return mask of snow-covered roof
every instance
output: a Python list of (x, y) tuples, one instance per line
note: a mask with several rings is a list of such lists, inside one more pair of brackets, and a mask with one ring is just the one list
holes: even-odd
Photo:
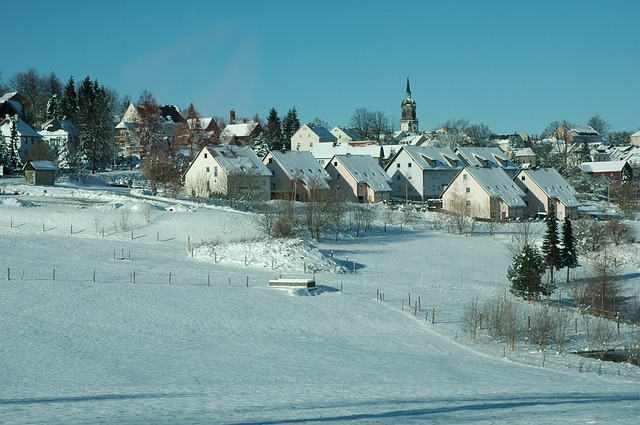
[(640, 136), (640, 130), (636, 132), (631, 135), (631, 137), (636, 137)]
[(313, 156), (309, 151), (271, 151), (266, 158), (271, 155), (290, 179), (302, 180), (307, 186), (311, 186), (322, 189), (329, 189), (328, 181), (332, 178)]
[(527, 207), (524, 200), (525, 194), (509, 177), (502, 169), (498, 168), (466, 167), (462, 172), (468, 172), (489, 195), (493, 198), (499, 198), (510, 207)]
[(557, 199), (568, 207), (578, 207), (579, 203), (577, 198), (575, 189), (553, 168), (541, 168), (537, 169), (522, 170), (515, 178), (520, 179), (524, 174), (529, 179), (538, 185), (548, 198)]
[(71, 121), (64, 119), (52, 119), (45, 123), (42, 127), (40, 132), (43, 136), (50, 135), (70, 135), (75, 134), (78, 130), (76, 126)]
[[(416, 163), (422, 170), (433, 169), (446, 169), (450, 170), (462, 168), (463, 163), (455, 154), (452, 149), (446, 147), (438, 148), (434, 147), (414, 146), (402, 146), (402, 148)], [(400, 151), (399, 152), (395, 155), (399, 155)]]
[(596, 136), (600, 134), (596, 131), (596, 130), (589, 126), (576, 126), (570, 129), (570, 131), (575, 134), (579, 135)]
[(514, 156), (518, 157), (527, 156), (535, 156), (535, 155), (534, 151), (530, 148), (523, 148), (515, 150), (514, 155)]
[(380, 158), (381, 154), (381, 146), (376, 143), (359, 144), (343, 143), (339, 143), (335, 145), (332, 143), (315, 143), (313, 146), (313, 156), (318, 159), (328, 159), (338, 154), (365, 155), (369, 155), (375, 158)]
[(209, 146), (205, 147), (216, 160), (228, 175), (242, 175), (249, 174), (255, 176), (271, 176), (271, 172), (261, 161), (252, 149), (246, 146), (224, 145), (222, 146)]
[(624, 161), (602, 161), (600, 162), (586, 162), (582, 163), (578, 166), (582, 171), (590, 173), (615, 172), (618, 172), (622, 170), (628, 162)]
[(367, 184), (376, 191), (381, 192), (391, 192), (392, 190), (389, 184), (392, 180), (371, 155), (362, 155), (338, 154), (333, 157), (341, 162), (345, 168), (359, 184)]
[(55, 171), (59, 169), (53, 162), (46, 160), (31, 160), (26, 163), (23, 167), (23, 171), (31, 166), (34, 170), (41, 171)]
[(174, 105), (159, 105), (160, 113), (163, 119), (167, 123), (176, 123), (184, 122), (184, 118), (182, 116), (178, 107)]
[(469, 166), (486, 167), (517, 168), (499, 148), (495, 147), (457, 147), (455, 151), (458, 157)]
[(250, 136), (254, 129), (257, 127), (258, 123), (251, 121), (246, 123), (230, 124), (226, 126), (222, 133), (225, 136), (246, 137)]
[[(17, 126), (16, 128), (17, 132), (20, 137), (28, 137), (41, 138), (43, 137), (30, 126), (23, 121), (20, 118), (17, 122)], [(5, 118), (0, 125), (1, 127), (1, 131), (4, 136), (9, 136), (10, 134), (12, 123), (12, 118)]]

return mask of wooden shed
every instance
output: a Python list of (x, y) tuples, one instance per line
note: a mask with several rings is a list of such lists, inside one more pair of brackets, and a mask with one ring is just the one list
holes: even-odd
[(54, 185), (55, 177), (55, 172), (59, 169), (53, 162), (45, 160), (31, 160), (26, 163), (23, 168), (25, 175), (26, 183), (30, 185)]

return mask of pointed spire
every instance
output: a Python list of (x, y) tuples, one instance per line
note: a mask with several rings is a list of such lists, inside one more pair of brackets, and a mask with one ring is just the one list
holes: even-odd
[(409, 77), (407, 74), (406, 89), (406, 98), (411, 98), (411, 93), (410, 86)]

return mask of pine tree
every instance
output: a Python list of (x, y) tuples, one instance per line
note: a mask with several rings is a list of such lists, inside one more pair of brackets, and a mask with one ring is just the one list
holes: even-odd
[(76, 120), (78, 112), (78, 95), (76, 91), (75, 83), (73, 77), (70, 77), (64, 89), (64, 93), (60, 102), (60, 110), (59, 115), (63, 118), (68, 120), (74, 123), (74, 124), (78, 124)]
[(508, 267), (507, 276), (511, 283), (510, 293), (528, 300), (538, 299), (545, 290), (541, 277), (544, 272), (545, 268), (544, 260), (536, 248), (526, 243), (519, 253), (514, 256), (512, 265)]
[(547, 290), (547, 296), (550, 296), (554, 283), (554, 270), (558, 270), (563, 265), (561, 251), (559, 245), (558, 232), (555, 209), (555, 207), (552, 203), (549, 207), (548, 215), (545, 219), (546, 227), (546, 231), (543, 240), (542, 249), (541, 249), (546, 267), (550, 272), (550, 286)]
[(282, 122), (282, 136), (284, 145), (290, 143), (292, 136), (297, 132), (300, 127), (300, 123), (297, 116), (297, 112), (294, 106), (293, 108), (288, 111), (284, 118)]
[(270, 150), (282, 150), (286, 148), (285, 141), (282, 134), (282, 125), (279, 117), (275, 108), (271, 108), (268, 117), (265, 130), (263, 133), (267, 144)]
[(562, 265), (567, 268), (567, 275), (566, 282), (569, 282), (570, 269), (575, 268), (579, 265), (575, 245), (575, 243), (572, 231), (572, 224), (570, 219), (566, 216), (562, 229), (562, 250), (561, 248)]

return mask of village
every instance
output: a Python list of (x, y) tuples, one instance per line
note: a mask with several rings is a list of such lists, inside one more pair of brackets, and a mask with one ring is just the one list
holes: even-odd
[[(622, 211), (633, 214), (637, 208), (638, 192), (633, 170), (640, 164), (640, 131), (630, 135), (629, 145), (613, 146), (592, 127), (560, 125), (542, 140), (526, 134), (488, 135), (481, 141), (447, 128), (426, 132), (420, 131), (408, 76), (405, 97), (400, 106), (400, 128), (389, 133), (369, 132), (365, 138), (363, 129), (340, 127), (329, 128), (316, 123), (298, 124), (294, 109), (294, 127), (289, 129), (290, 137), (279, 135), (279, 143), (273, 143), (273, 123), (236, 118), (236, 112), (231, 110), (227, 121), (190, 115), (186, 118), (175, 105), (157, 105), (153, 96), (138, 104), (130, 103), (111, 131), (100, 158), (90, 158), (82, 147), (82, 130), (65, 116), (48, 120), (37, 131), (19, 117), (25, 115), (19, 92), (9, 92), (0, 98), (0, 108), (4, 175), (23, 172), (28, 184), (54, 184), (56, 178), (107, 169), (140, 169), (149, 182), (153, 193), (160, 189), (199, 200), (226, 199), (240, 200), (249, 205), (273, 199), (286, 199), (303, 202), (329, 196), (350, 202), (413, 206), (481, 220), (519, 220), (544, 217), (552, 204), (558, 219), (576, 219), (585, 215), (598, 218), (598, 211), (580, 211), (580, 199), (597, 199), (621, 204)], [(158, 162), (161, 155), (164, 168)]]

